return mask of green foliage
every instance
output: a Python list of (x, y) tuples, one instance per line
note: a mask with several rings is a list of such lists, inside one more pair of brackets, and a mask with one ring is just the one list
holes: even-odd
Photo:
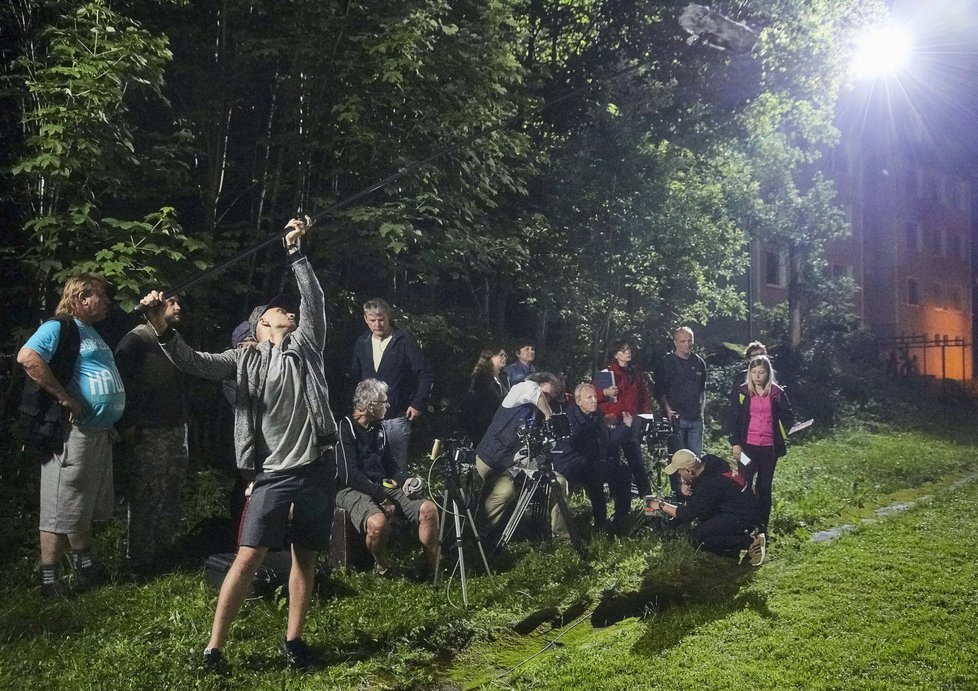
[[(124, 304), (130, 305), (149, 280), (155, 282), (202, 246), (181, 233), (173, 206), (137, 213), (138, 220), (129, 221), (104, 214), (107, 208), (127, 209), (121, 200), (138, 198), (140, 190), (128, 190), (137, 169), (157, 162), (138, 147), (140, 140), (132, 114), (132, 105), (148, 98), (161, 102), (164, 70), (171, 57), (166, 36), (152, 33), (102, 0), (78, 3), (52, 2), (38, 18), (46, 20), (25, 28), (24, 50), (4, 82), (6, 95), (20, 102), (24, 142), (10, 169), (16, 201), (31, 212), (25, 215), (22, 234), (4, 250), (14, 254), (35, 281), (26, 291), (33, 301), (42, 302), (48, 289), (79, 270), (97, 270), (122, 288)], [(173, 156), (172, 146), (160, 141), (151, 154)]]

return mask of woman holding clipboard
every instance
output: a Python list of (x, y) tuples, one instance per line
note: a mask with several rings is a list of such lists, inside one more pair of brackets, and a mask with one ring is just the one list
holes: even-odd
[(760, 503), (763, 529), (766, 533), (772, 505), (772, 491), (773, 477), (777, 460), (787, 453), (786, 439), (793, 422), (793, 413), (789, 399), (784, 390), (777, 384), (770, 360), (766, 355), (757, 355), (750, 360), (746, 380), (733, 394), (728, 429), (732, 455), (747, 483), (747, 487), (751, 487), (756, 476), (757, 480), (755, 490)]

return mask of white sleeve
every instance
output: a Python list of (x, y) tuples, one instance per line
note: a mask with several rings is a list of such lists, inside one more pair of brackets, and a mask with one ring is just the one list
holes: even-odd
[(505, 408), (514, 408), (526, 404), (537, 404), (542, 393), (542, 391), (538, 383), (526, 380), (512, 387), (504, 399), (501, 405)]

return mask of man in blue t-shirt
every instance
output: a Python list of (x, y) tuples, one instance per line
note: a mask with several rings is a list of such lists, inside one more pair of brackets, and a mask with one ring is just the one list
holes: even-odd
[(60, 382), (48, 364), (57, 350), (61, 332), (61, 321), (53, 320), (43, 323), (19, 351), (18, 360), (28, 374), (69, 413), (67, 434), (62, 451), (47, 460), (41, 467), (40, 512), (41, 589), (44, 596), (65, 595), (67, 590), (61, 571), (61, 562), (66, 546), (71, 548), (77, 586), (82, 589), (94, 586), (101, 576), (91, 554), (93, 521), (111, 519), (113, 504), (112, 448), (115, 424), (125, 409), (125, 390), (111, 350), (92, 325), (104, 319), (110, 306), (103, 278), (93, 274), (83, 274), (67, 281), (56, 311), (57, 316), (73, 317), (79, 331), (79, 354), (68, 382)]

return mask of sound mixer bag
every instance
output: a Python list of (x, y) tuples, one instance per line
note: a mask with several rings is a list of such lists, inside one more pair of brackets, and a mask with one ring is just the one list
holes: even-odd
[[(66, 433), (68, 411), (33, 379), (26, 375), (18, 410), (20, 433), (25, 450), (39, 453), (41, 460), (46, 460), (53, 454), (63, 452)], [(71, 315), (54, 318), (61, 324), (58, 346), (48, 365), (62, 386), (67, 386), (80, 353), (80, 336), (78, 327)]]

